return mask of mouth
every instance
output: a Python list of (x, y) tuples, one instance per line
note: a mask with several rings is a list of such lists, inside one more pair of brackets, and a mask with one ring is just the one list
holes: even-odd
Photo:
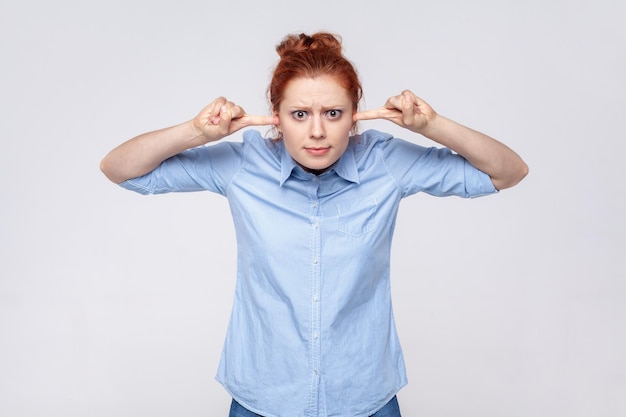
[(319, 156), (324, 155), (330, 151), (330, 147), (305, 147), (305, 151), (310, 154), (315, 156)]

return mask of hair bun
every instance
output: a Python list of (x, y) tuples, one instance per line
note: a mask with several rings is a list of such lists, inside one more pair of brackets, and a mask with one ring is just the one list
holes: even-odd
[(342, 56), (342, 48), (341, 39), (339, 36), (325, 32), (319, 32), (309, 36), (305, 34), (293, 35), (286, 36), (280, 44), (275, 48), (281, 58), (293, 54), (298, 54), (307, 51), (311, 51)]
[(362, 96), (362, 87), (356, 70), (351, 62), (343, 56), (341, 38), (331, 33), (325, 32), (319, 32), (312, 35), (300, 34), (287, 35), (276, 47), (276, 51), (281, 57), (273, 72), (271, 81), (267, 91), (273, 112), (278, 112), (286, 90), (291, 81), (298, 78), (332, 77), (346, 92), (350, 97), (355, 113)]

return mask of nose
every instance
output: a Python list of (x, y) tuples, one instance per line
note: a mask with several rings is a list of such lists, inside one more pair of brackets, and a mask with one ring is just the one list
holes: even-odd
[(321, 117), (317, 115), (311, 118), (310, 138), (315, 139), (321, 139), (325, 138), (325, 131), (324, 124)]

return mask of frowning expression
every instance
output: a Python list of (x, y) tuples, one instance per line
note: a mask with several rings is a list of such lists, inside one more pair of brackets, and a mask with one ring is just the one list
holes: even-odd
[(354, 123), (353, 118), (354, 108), (348, 92), (332, 76), (321, 76), (313, 78), (297, 78), (290, 81), (285, 90), (278, 114), (280, 122), (279, 127), (282, 133), (286, 149), (292, 158), (302, 167), (309, 172), (320, 173), (332, 166), (344, 153), (349, 143), (349, 133)]

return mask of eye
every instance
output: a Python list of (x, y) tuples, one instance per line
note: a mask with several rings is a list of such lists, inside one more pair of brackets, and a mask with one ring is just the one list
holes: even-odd
[(332, 109), (327, 111), (326, 112), (326, 117), (331, 120), (338, 119), (342, 116), (343, 111), (341, 110), (336, 109)]
[(307, 118), (307, 112), (302, 110), (297, 110), (292, 112), (292, 117), (297, 120), (303, 120)]

